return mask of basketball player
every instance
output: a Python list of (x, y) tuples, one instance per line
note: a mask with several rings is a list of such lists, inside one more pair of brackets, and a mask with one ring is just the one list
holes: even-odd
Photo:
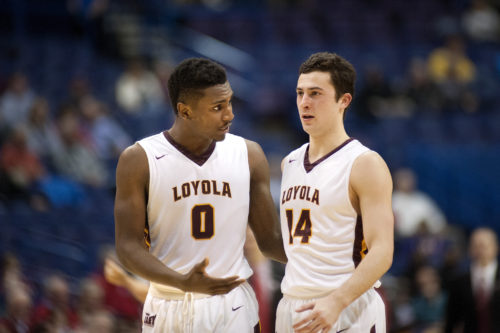
[(286, 261), (279, 229), (278, 215), (274, 208), (269, 186), (269, 168), (265, 155), (258, 144), (228, 133), (233, 117), (232, 104), (233, 92), (222, 67), (207, 59), (191, 58), (179, 63), (168, 80), (169, 93), (176, 116), (173, 126), (168, 130), (141, 140), (123, 152), (117, 165), (117, 189), (115, 205), (116, 235), (116, 248), (119, 259), (128, 270), (150, 281), (149, 291), (143, 309), (143, 332), (252, 332), (259, 330), (258, 307), (254, 292), (245, 280), (253, 274), (243, 254), (247, 224), (252, 228), (260, 249), (265, 255), (282, 262)]
[(309, 142), (289, 154), (282, 162), (282, 177), (280, 209), (282, 234), (288, 261), (281, 287), (284, 296), (278, 305), (276, 326), (279, 333), (298, 332), (385, 332), (385, 314), (382, 300), (373, 288), (392, 263), (393, 251), (393, 218), (391, 206), (392, 180), (388, 169), (382, 158), (346, 133), (343, 122), (344, 112), (353, 99), (355, 71), (351, 64), (336, 54), (323, 52), (311, 55), (300, 67), (297, 88), (297, 104), (303, 128), (309, 136)]

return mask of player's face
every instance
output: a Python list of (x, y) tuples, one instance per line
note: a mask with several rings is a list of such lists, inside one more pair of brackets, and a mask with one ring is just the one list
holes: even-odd
[(320, 135), (325, 132), (331, 130), (337, 123), (342, 122), (343, 112), (348, 105), (351, 99), (351, 94), (345, 94), (337, 100), (335, 90), (330, 78), (330, 73), (316, 71), (309, 73), (300, 75), (298, 81), (296, 90), (297, 94), (297, 105), (301, 122), (305, 132), (311, 135)]
[(192, 115), (191, 120), (197, 134), (212, 140), (219, 141), (223, 140), (228, 132), (234, 116), (232, 109), (232, 102), (233, 92), (228, 81), (226, 83), (207, 88), (204, 91), (204, 96), (192, 105)]

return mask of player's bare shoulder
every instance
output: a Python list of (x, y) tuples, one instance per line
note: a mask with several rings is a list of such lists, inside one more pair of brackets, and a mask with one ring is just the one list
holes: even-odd
[(121, 154), (118, 163), (116, 171), (117, 183), (121, 180), (132, 179), (143, 181), (147, 184), (147, 180), (149, 176), (149, 171), (147, 158), (146, 153), (142, 147), (137, 143), (135, 143), (124, 150)]
[(251, 174), (253, 174), (255, 170), (263, 167), (268, 168), (268, 164), (267, 159), (263, 150), (261, 146), (257, 142), (246, 139), (245, 140), (248, 152), (248, 158)]
[(359, 156), (356, 160), (355, 160), (351, 171), (350, 182), (351, 187), (357, 192), (364, 189), (369, 188), (376, 190), (377, 188), (381, 189), (386, 188), (392, 189), (392, 181), (390, 173), (386, 163), (380, 155), (373, 151), (369, 151)]

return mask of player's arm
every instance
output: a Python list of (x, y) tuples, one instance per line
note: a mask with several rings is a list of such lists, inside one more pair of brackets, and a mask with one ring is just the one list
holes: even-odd
[(278, 215), (270, 191), (270, 176), (269, 165), (266, 157), (260, 146), (255, 142), (246, 140), (247, 145), (250, 170), (250, 200), (249, 225), (253, 232), (257, 241), (260, 251), (267, 257), (285, 264), (287, 260), (283, 245)]
[(205, 268), (208, 264), (208, 259), (196, 264), (191, 271), (185, 274), (178, 273), (166, 266), (148, 251), (144, 243), (144, 230), (146, 219), (146, 213), (149, 177), (149, 169), (146, 154), (140, 145), (136, 144), (126, 149), (121, 155), (116, 169), (116, 192), (114, 212), (115, 218), (115, 245), (118, 258), (127, 270), (152, 282), (169, 285), (185, 291), (192, 291), (210, 294), (224, 294), (243, 282), (236, 277), (221, 279), (209, 277), (205, 272)]
[(375, 284), (390, 267), (393, 259), (394, 241), (394, 219), (392, 207), (392, 179), (386, 164), (376, 152), (370, 152), (360, 156), (354, 163), (351, 173), (350, 183), (353, 205), (363, 219), (363, 232), (368, 252), (356, 269), (350, 279), (345, 282), (336, 294), (338, 299), (346, 306), (352, 302)]
[(350, 278), (340, 287), (327, 296), (313, 303), (307, 304), (297, 310), (299, 312), (313, 310), (304, 319), (294, 325), (295, 332), (300, 333), (314, 332), (319, 328), (329, 331), (337, 320), (342, 310), (374, 285), (391, 266), (393, 255), (393, 228), (394, 220), (391, 201), (392, 193), (392, 180), (388, 169), (382, 158), (373, 151), (360, 156), (354, 163), (350, 178), (350, 188), (351, 200), (356, 211), (362, 215), (364, 239), (369, 250)]

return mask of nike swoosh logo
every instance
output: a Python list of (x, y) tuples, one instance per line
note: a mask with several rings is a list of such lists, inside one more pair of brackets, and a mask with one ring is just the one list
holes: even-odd
[(346, 331), (348, 328), (345, 328), (347, 329), (343, 329), (336, 332), (339, 333)]
[(156, 156), (154, 157), (158, 160), (162, 158), (168, 154), (162, 154), (164, 155)]
[(297, 160), (294, 159), (292, 159), (287, 162), (291, 163), (295, 161)]
[(237, 307), (236, 308), (232, 307), (232, 311), (235, 311), (244, 306), (242, 305)]

